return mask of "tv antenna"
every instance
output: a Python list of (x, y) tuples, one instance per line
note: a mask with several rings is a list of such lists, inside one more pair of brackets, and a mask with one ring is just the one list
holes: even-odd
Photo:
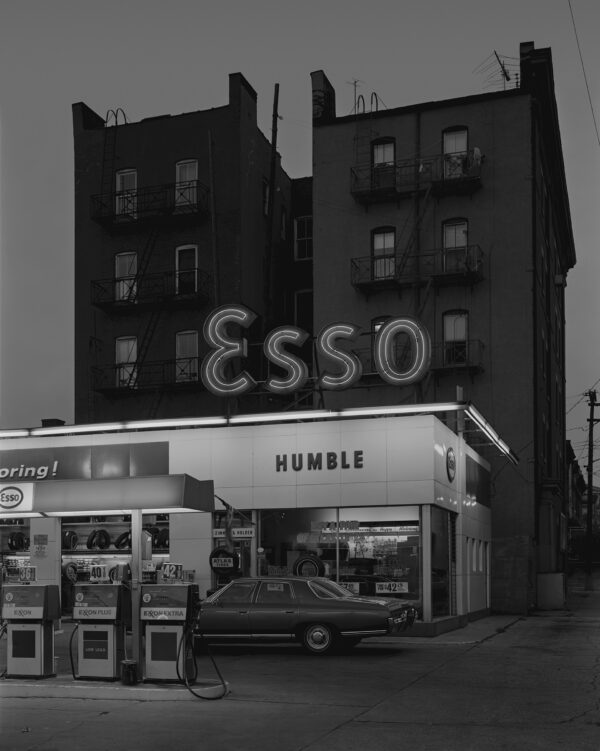
[(497, 89), (501, 86), (505, 90), (514, 77), (515, 85), (518, 89), (519, 83), (519, 64), (517, 58), (511, 58), (504, 55), (500, 56), (495, 49), (488, 57), (473, 70), (473, 73), (485, 76), (484, 82), (485, 88), (493, 88)]

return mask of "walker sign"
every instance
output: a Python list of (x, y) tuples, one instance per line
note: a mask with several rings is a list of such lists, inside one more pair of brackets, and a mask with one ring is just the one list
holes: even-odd
[[(230, 324), (248, 328), (256, 319), (256, 313), (241, 305), (223, 305), (213, 311), (205, 321), (203, 331), (205, 340), (212, 350), (203, 360), (201, 368), (202, 381), (208, 390), (218, 396), (233, 396), (240, 395), (256, 387), (257, 383), (252, 376), (244, 370), (235, 376), (229, 375), (227, 366), (234, 360), (247, 357), (248, 343), (244, 337), (235, 338), (226, 331)], [(376, 333), (373, 350), (373, 360), (379, 376), (390, 385), (405, 386), (421, 380), (428, 370), (431, 357), (431, 345), (428, 331), (413, 318), (403, 316), (388, 319)], [(317, 336), (315, 344), (320, 366), (320, 373), (317, 384), (320, 389), (337, 390), (350, 388), (362, 377), (362, 363), (357, 355), (340, 347), (339, 342), (345, 340), (353, 343), (361, 333), (360, 327), (347, 323), (337, 322), (324, 327)], [(309, 376), (307, 364), (285, 349), (285, 345), (302, 346), (309, 337), (309, 333), (295, 326), (280, 326), (268, 333), (263, 344), (263, 352), (268, 361), (284, 372), (282, 376), (270, 375), (263, 385), (268, 391), (279, 394), (292, 393), (303, 387)], [(397, 339), (401, 336), (408, 340), (411, 355), (409, 364), (401, 367), (397, 361)]]
[(0, 516), (5, 512), (28, 512), (32, 511), (33, 505), (33, 484), (25, 483), (20, 484), (0, 485)]

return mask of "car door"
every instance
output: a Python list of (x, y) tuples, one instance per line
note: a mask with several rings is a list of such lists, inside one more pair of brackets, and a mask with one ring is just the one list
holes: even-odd
[(260, 584), (255, 600), (250, 612), (250, 627), (252, 634), (256, 636), (273, 637), (292, 636), (298, 621), (299, 609), (293, 586), (290, 582), (263, 580)]
[(256, 582), (234, 582), (208, 601), (202, 602), (199, 623), (199, 630), (201, 634), (223, 637), (246, 636), (250, 633), (249, 614)]

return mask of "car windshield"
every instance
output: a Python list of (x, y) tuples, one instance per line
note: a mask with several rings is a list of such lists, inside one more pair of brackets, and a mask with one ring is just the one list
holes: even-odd
[(324, 598), (347, 598), (352, 596), (352, 594), (349, 590), (333, 581), (325, 579), (320, 579), (309, 582), (309, 586), (314, 593), (319, 597)]

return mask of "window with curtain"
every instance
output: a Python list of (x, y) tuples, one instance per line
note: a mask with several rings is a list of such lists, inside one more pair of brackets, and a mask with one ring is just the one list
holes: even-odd
[(194, 330), (189, 330), (176, 333), (176, 352), (175, 379), (177, 383), (198, 381), (198, 332)]
[(395, 228), (391, 227), (383, 227), (373, 230), (372, 235), (372, 274), (374, 280), (382, 279), (393, 278), (395, 274)]
[(121, 170), (116, 172), (116, 180), (115, 211), (116, 215), (132, 218), (137, 218), (137, 170), (132, 169)]
[(176, 163), (175, 205), (181, 209), (185, 207), (194, 207), (197, 203), (198, 161), (189, 159), (181, 161)]
[(443, 140), (444, 174), (444, 179), (453, 179), (462, 177), (466, 174), (467, 170), (468, 140), (468, 130), (465, 128), (453, 128), (443, 132)]
[(372, 143), (372, 188), (385, 188), (394, 187), (395, 183), (395, 142), (393, 138), (378, 139)]
[(444, 365), (466, 365), (468, 361), (468, 312), (460, 310), (446, 312), (443, 317), (444, 353)]
[(133, 336), (118, 337), (115, 341), (116, 384), (117, 388), (135, 388), (137, 385), (137, 337)]
[(115, 301), (134, 302), (137, 295), (137, 282), (136, 278), (137, 272), (137, 252), (122, 252), (115, 255)]
[(454, 218), (444, 222), (442, 229), (443, 255), (443, 272), (463, 272), (467, 269), (468, 263), (468, 223), (466, 219), (462, 218)]

